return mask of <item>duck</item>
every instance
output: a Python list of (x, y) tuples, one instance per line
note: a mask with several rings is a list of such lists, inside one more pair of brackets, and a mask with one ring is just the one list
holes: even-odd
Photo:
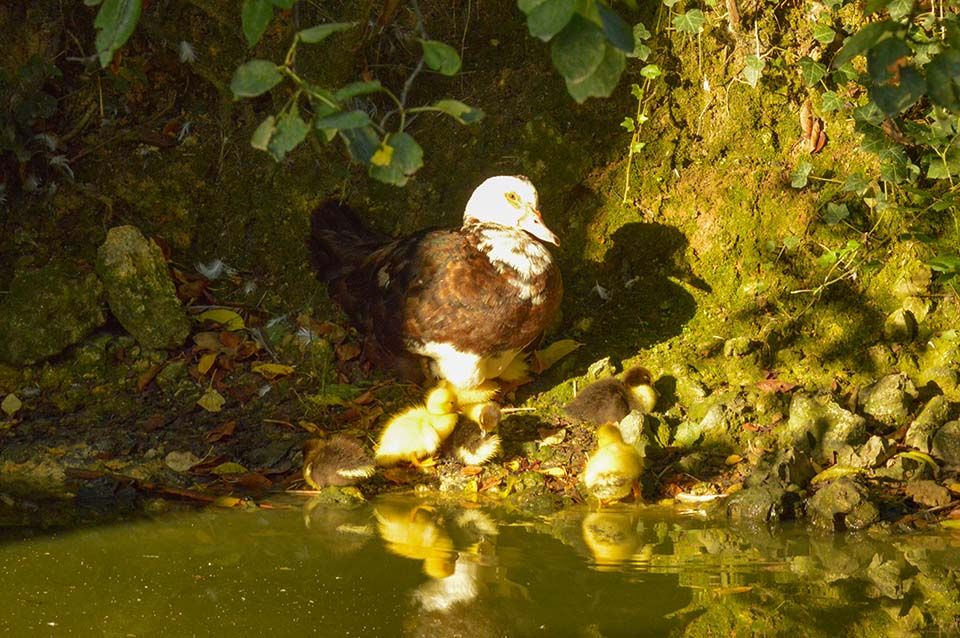
[(625, 443), (618, 427), (612, 423), (607, 423), (600, 426), (597, 431), (597, 447), (589, 456), (584, 470), (583, 479), (588, 491), (599, 500), (601, 506), (622, 499), (632, 493), (639, 499), (639, 478), (645, 465), (643, 459), (634, 447)]
[(375, 466), (371, 456), (359, 441), (344, 435), (335, 435), (327, 439), (310, 439), (304, 445), (304, 462), (302, 473), (304, 481), (313, 489), (319, 490), (327, 486), (350, 486), (370, 477), (375, 473)]
[(375, 452), (375, 460), (378, 465), (386, 467), (394, 466), (402, 462), (409, 462), (419, 467), (426, 466), (439, 449), (444, 440), (453, 432), (458, 420), (455, 397), (448, 387), (436, 387), (427, 394), (425, 405), (411, 407), (392, 417), (382, 431)]
[(411, 361), (426, 361), (431, 376), (448, 381), (458, 388), (473, 388), (497, 376), (543, 333), (557, 315), (563, 293), (561, 273), (548, 247), (559, 245), (559, 239), (546, 225), (539, 210), (539, 194), (528, 178), (518, 175), (499, 175), (486, 179), (473, 191), (466, 204), (460, 229), (429, 229), (395, 239), (367, 227), (351, 207), (334, 199), (326, 201), (312, 214), (310, 244), (311, 261), (319, 279), (364, 337), (364, 351), (372, 361), (410, 372), (420, 367)]
[(659, 397), (653, 385), (650, 371), (639, 365), (627, 370), (620, 378), (612, 377), (599, 380), (583, 388), (572, 401), (563, 408), (564, 413), (575, 420), (598, 426), (605, 423), (618, 423), (632, 411), (636, 410), (646, 413), (652, 412)]

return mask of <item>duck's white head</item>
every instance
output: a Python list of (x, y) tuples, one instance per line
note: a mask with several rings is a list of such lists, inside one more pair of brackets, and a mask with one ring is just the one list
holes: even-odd
[(541, 240), (559, 246), (558, 237), (547, 228), (538, 209), (538, 195), (535, 187), (526, 177), (502, 175), (489, 178), (476, 188), (467, 203), (464, 214), (464, 222), (472, 221), (492, 223), (511, 228), (521, 229)]

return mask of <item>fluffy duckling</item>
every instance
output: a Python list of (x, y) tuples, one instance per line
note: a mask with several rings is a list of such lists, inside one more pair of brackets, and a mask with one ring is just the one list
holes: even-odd
[(456, 387), (446, 381), (441, 382), (440, 387), (449, 389), (455, 396), (457, 410), (469, 420), (479, 425), (483, 432), (491, 432), (496, 430), (501, 419), (501, 413), (499, 405), (494, 400), (499, 392), (499, 387), (494, 381), (488, 380), (473, 388), (462, 388)]
[(366, 449), (355, 439), (342, 435), (335, 435), (328, 440), (314, 439), (307, 441), (304, 445), (304, 463), (302, 472), (305, 482), (314, 489), (318, 490), (326, 486), (344, 486), (353, 485), (373, 475), (375, 468), (373, 461)]
[(599, 380), (585, 387), (577, 394), (576, 398), (564, 407), (564, 412), (569, 416), (579, 421), (595, 425), (620, 421), (634, 409), (647, 413), (653, 410), (659, 396), (652, 385), (651, 373), (645, 368), (637, 366), (629, 369), (622, 375), (622, 379), (614, 377)]
[(501, 441), (499, 435), (485, 432), (482, 428), (477, 428), (473, 423), (462, 423), (455, 430), (444, 446), (445, 454), (453, 456), (466, 465), (482, 465), (498, 454), (501, 448)]
[(375, 460), (378, 465), (389, 467), (405, 461), (419, 466), (423, 460), (432, 457), (446, 438), (451, 434), (458, 420), (456, 409), (455, 396), (449, 388), (441, 386), (430, 391), (427, 396), (426, 405), (410, 408), (391, 418), (381, 434), (375, 453)]
[(639, 499), (639, 478), (642, 472), (644, 463), (636, 449), (624, 442), (620, 430), (616, 425), (608, 423), (600, 426), (597, 431), (598, 447), (588, 458), (583, 478), (588, 490), (599, 500), (601, 505), (621, 499), (632, 493)]

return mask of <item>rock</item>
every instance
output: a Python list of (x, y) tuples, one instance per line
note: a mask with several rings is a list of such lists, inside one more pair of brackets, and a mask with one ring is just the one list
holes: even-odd
[(859, 400), (861, 408), (864, 412), (886, 426), (894, 427), (907, 423), (913, 402), (917, 395), (915, 387), (906, 375), (902, 373), (887, 375), (862, 390), (859, 395)]
[(896, 561), (892, 560), (884, 561), (879, 554), (875, 554), (866, 571), (867, 577), (881, 595), (894, 599), (901, 599), (904, 594), (904, 585), (900, 567)]
[(946, 423), (934, 434), (931, 449), (931, 454), (950, 465), (960, 465), (960, 420), (954, 420)]
[(172, 348), (181, 345), (189, 334), (190, 324), (170, 277), (161, 250), (153, 240), (146, 239), (135, 226), (118, 226), (110, 229), (98, 252), (97, 271), (104, 284), (110, 309), (121, 324), (142, 346), (149, 348)]
[(58, 354), (68, 347), (80, 341), (107, 321), (102, 304), (103, 286), (93, 273), (83, 272), (65, 262), (55, 262), (36, 270), (15, 272), (8, 294), (0, 296), (0, 359), (14, 365), (26, 365), (33, 364)]
[(708, 388), (701, 382), (699, 372), (690, 366), (679, 366), (674, 371), (676, 382), (675, 392), (680, 402), (687, 407), (706, 398), (709, 394)]
[(728, 500), (726, 508), (728, 518), (732, 523), (749, 524), (770, 523), (793, 518), (796, 514), (795, 505), (798, 500), (795, 494), (790, 493), (778, 486), (766, 486), (764, 487), (751, 487), (743, 489), (731, 496)]
[(930, 453), (932, 439), (937, 430), (950, 419), (953, 407), (946, 397), (939, 395), (930, 399), (916, 418), (909, 427), (905, 435), (904, 443), (926, 453)]
[(926, 384), (934, 384), (944, 396), (953, 401), (960, 401), (960, 376), (956, 370), (952, 368), (944, 366), (938, 366), (921, 371), (921, 381)]
[(616, 372), (609, 356), (604, 358), (593, 363), (588, 367), (587, 374), (588, 383), (604, 378), (615, 376)]
[(821, 528), (833, 531), (843, 531), (847, 529), (863, 529), (877, 520), (879, 513), (875, 505), (869, 500), (865, 489), (849, 478), (841, 478), (829, 483), (814, 494), (807, 502), (807, 511), (812, 523)]
[(919, 505), (929, 507), (937, 507), (950, 503), (951, 497), (948, 489), (938, 484), (932, 480), (918, 480), (907, 483), (905, 490), (907, 495)]
[(791, 401), (788, 421), (777, 429), (777, 437), (781, 444), (787, 446), (796, 446), (809, 451), (818, 462), (833, 462), (833, 455), (841, 449), (844, 444), (856, 446), (866, 441), (866, 424), (865, 419), (842, 408), (829, 396), (812, 397), (802, 393), (796, 393)]
[(774, 454), (766, 454), (760, 461), (744, 482), (745, 487), (755, 487), (767, 484), (776, 484), (784, 487), (792, 485), (803, 489), (817, 473), (808, 454), (791, 447), (777, 450)]
[(895, 451), (893, 446), (887, 439), (874, 435), (869, 438), (867, 442), (857, 448), (847, 445), (842, 446), (837, 455), (837, 465), (869, 469), (877, 467), (890, 458)]
[(912, 341), (916, 338), (918, 329), (917, 321), (912, 312), (901, 308), (888, 315), (883, 326), (883, 333), (886, 341), (897, 343), (908, 343)]

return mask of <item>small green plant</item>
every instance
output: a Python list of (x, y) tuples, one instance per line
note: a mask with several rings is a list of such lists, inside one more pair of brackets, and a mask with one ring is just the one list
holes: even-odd
[(554, 66), (564, 79), (569, 94), (580, 104), (590, 97), (608, 97), (617, 85), (626, 65), (626, 57), (635, 51), (634, 33), (628, 23), (603, 0), (517, 0), (518, 7), (526, 16), (527, 26), (531, 35), (551, 44), (551, 58)]
[[(477, 123), (483, 116), (482, 111), (452, 99), (443, 99), (428, 105), (407, 107), (406, 99), (414, 78), (425, 66), (446, 76), (452, 76), (460, 71), (461, 61), (457, 51), (444, 43), (426, 38), (418, 12), (418, 22), (423, 37), (418, 39), (422, 52), (421, 59), (407, 80), (399, 96), (376, 80), (359, 81), (334, 89), (319, 86), (301, 77), (294, 66), (299, 45), (318, 44), (333, 35), (357, 26), (347, 22), (322, 24), (296, 32), (282, 64), (260, 59), (249, 60), (235, 71), (230, 87), (235, 99), (252, 98), (266, 93), (285, 80), (293, 84), (295, 89), (277, 115), (268, 115), (253, 133), (251, 144), (256, 148), (269, 152), (278, 162), (313, 133), (322, 141), (328, 142), (339, 136), (353, 159), (367, 165), (370, 177), (400, 187), (423, 165), (423, 150), (405, 129), (413, 114), (431, 112), (446, 114), (462, 124)], [(395, 106), (376, 122), (367, 111), (353, 106), (354, 98), (381, 93)], [(387, 127), (392, 118), (396, 119), (396, 127)]]

